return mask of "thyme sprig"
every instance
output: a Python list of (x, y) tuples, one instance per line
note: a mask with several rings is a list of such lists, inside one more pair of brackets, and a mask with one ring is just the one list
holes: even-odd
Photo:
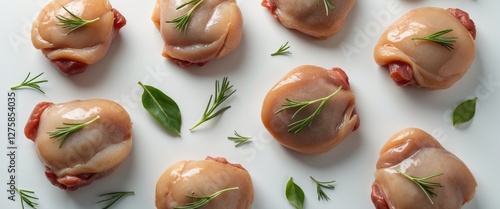
[(177, 209), (196, 209), (201, 207), (207, 204), (207, 203), (215, 198), (221, 194), (228, 191), (234, 190), (238, 190), (240, 188), (238, 187), (230, 187), (232, 188), (228, 188), (220, 190), (210, 195), (206, 196), (199, 196), (187, 194), (185, 194), (186, 196), (191, 198), (198, 199), (198, 201), (194, 202), (188, 203), (184, 206), (175, 206), (172, 208)]
[(91, 120), (84, 123), (64, 123), (62, 124), (66, 126), (58, 127), (56, 127), (56, 130), (47, 132), (48, 133), (50, 138), (54, 138), (57, 139), (53, 142), (57, 141), (61, 141), (60, 142), (59, 148), (61, 148), (65, 142), (67, 138), (68, 137), (72, 134), (97, 120), (101, 118), (98, 114), (96, 117)]
[(94, 19), (90, 20), (86, 20), (80, 17), (69, 11), (66, 7), (62, 6), (62, 8), (72, 17), (65, 17), (61, 15), (56, 15), (56, 17), (59, 21), (60, 23), (56, 25), (61, 27), (70, 29), (68, 33), (65, 35), (68, 35), (79, 28), (80, 28), (86, 25), (99, 20), (100, 18), (98, 17)]
[(400, 175), (401, 174), (416, 184), (424, 193), (431, 203), (431, 204), (435, 204), (434, 203), (432, 199), (433, 196), (438, 196), (431, 190), (435, 187), (445, 187), (441, 184), (436, 182), (432, 182), (426, 181), (426, 180), (439, 176), (443, 175), (445, 173), (439, 172), (441, 173), (437, 173), (424, 177), (418, 177), (407, 174), (403, 172), (399, 171)]
[(287, 50), (291, 47), (287, 44), (289, 43), (288, 40), (285, 44), (281, 45), (279, 49), (271, 54), (271, 56), (283, 55), (287, 55), (292, 53), (291, 52)]
[(298, 108), (294, 114), (292, 115), (292, 119), (302, 110), (308, 106), (315, 103), (320, 102), (320, 104), (312, 114), (304, 118), (294, 122), (288, 125), (288, 132), (292, 132), (297, 133), (304, 129), (307, 126), (311, 125), (315, 117), (319, 115), (323, 109), (325, 105), (328, 100), (339, 92), (343, 88), (340, 85), (339, 88), (331, 94), (325, 97), (313, 100), (307, 101), (298, 101), (287, 98), (285, 102), (282, 104), (282, 108), (275, 112), (275, 115), (285, 110), (294, 108)]
[[(329, 10), (331, 10), (335, 8), (335, 7), (331, 1), (329, 0), (323, 0), (325, 7), (326, 12), (326, 16), (330, 15), (329, 14)], [(318, 5), (319, 3), (319, 1), (321, 0), (318, 0)]]
[[(218, 110), (218, 111), (214, 112), (220, 105), (232, 95), (236, 92), (236, 90), (232, 90), (230, 89), (234, 86), (229, 84), (230, 83), (227, 77), (224, 77), (221, 85), (218, 80), (216, 80), (215, 87), (215, 96), (213, 95), (210, 96), (209, 100), (201, 119), (194, 126), (189, 129), (191, 131), (203, 123), (212, 119), (216, 117), (224, 112), (232, 106), (227, 106)], [(212, 100), (213, 98), (213, 102), (212, 104)]]
[(187, 28), (189, 24), (191, 16), (194, 11), (204, 0), (191, 0), (177, 7), (176, 10), (178, 10), (186, 6), (194, 3), (194, 6), (190, 8), (187, 12), (180, 16), (171, 20), (164, 21), (167, 23), (175, 23), (175, 24), (174, 28), (179, 29), (179, 33), (183, 33), (186, 34)]
[(33, 201), (38, 201), (36, 200), (40, 199), (34, 196), (34, 192), (29, 190), (20, 189), (16, 187), (15, 190), (20, 194), (22, 209), (24, 209), (24, 203), (25, 203), (32, 208), (35, 209), (38, 204), (35, 202)]
[(244, 136), (240, 135), (237, 131), (234, 131), (234, 135), (236, 136), (232, 136), (228, 137), (228, 139), (234, 141), (236, 143), (235, 147), (238, 147), (246, 143), (249, 143), (252, 138), (251, 136)]
[(458, 37), (441, 37), (441, 36), (451, 32), (454, 30), (452, 29), (446, 29), (448, 30), (443, 30), (424, 37), (415, 37), (411, 39), (414, 40), (424, 40), (433, 42), (440, 45), (444, 47), (450, 51), (455, 48), (453, 46), (453, 45)]
[(127, 191), (123, 192), (116, 192), (106, 193), (98, 196), (101, 197), (108, 197), (107, 199), (101, 200), (96, 203), (98, 204), (108, 202), (108, 204), (104, 207), (101, 209), (107, 209), (114, 205), (117, 201), (123, 198), (128, 195), (132, 195), (136, 194), (132, 191)]
[(30, 73), (30, 71), (28, 74), (21, 84), (14, 86), (13, 86), (9, 89), (14, 90), (24, 87), (31, 88), (32, 88), (41, 92), (45, 94), (45, 93), (38, 84), (43, 83), (48, 82), (48, 80), (42, 80), (36, 81), (34, 80), (38, 78), (45, 73), (43, 73), (43, 72), (34, 77), (30, 79), (29, 80)]
[(318, 200), (323, 200), (327, 201), (330, 200), (330, 199), (323, 190), (323, 188), (328, 189), (333, 189), (336, 187), (332, 184), (336, 181), (335, 180), (329, 181), (319, 181), (314, 178), (315, 177), (310, 176), (310, 177), (315, 183), (317, 188)]

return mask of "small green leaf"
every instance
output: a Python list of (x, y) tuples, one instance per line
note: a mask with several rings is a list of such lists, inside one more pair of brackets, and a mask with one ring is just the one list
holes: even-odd
[(476, 109), (476, 102), (478, 98), (476, 96), (475, 98), (464, 101), (458, 105), (455, 109), (453, 113), (453, 124), (454, 126), (465, 123), (469, 121), (474, 117)]
[(286, 188), (286, 192), (285, 190), (287, 200), (297, 209), (303, 209), (305, 196), (303, 190), (298, 185), (293, 182), (293, 178), (291, 176), (287, 183)]
[(180, 135), (181, 121), (181, 115), (180, 110), (178, 106), (175, 101), (158, 89), (154, 87), (147, 85), (143, 85), (140, 81), (139, 84), (144, 90), (142, 97), (142, 103), (144, 107), (155, 119), (158, 122), (166, 129)]

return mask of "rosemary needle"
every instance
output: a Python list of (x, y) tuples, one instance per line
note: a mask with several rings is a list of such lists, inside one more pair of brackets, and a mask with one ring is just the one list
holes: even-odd
[(61, 15), (57, 15), (56, 17), (59, 21), (60, 23), (56, 25), (61, 27), (70, 29), (70, 31), (65, 35), (68, 35), (77, 29), (84, 26), (88, 24), (99, 20), (100, 18), (98, 17), (94, 19), (90, 20), (86, 20), (80, 17), (69, 11), (66, 7), (62, 6), (62, 8), (72, 17), (65, 17)]
[(196, 209), (201, 207), (205, 205), (210, 201), (218, 196), (224, 192), (226, 192), (232, 190), (237, 190), (240, 188), (238, 187), (230, 187), (232, 188), (228, 188), (220, 190), (208, 196), (198, 196), (194, 195), (186, 194), (186, 196), (191, 198), (198, 199), (198, 201), (194, 202), (188, 203), (184, 206), (175, 206), (172, 208), (177, 209)]
[(328, 181), (319, 181), (314, 178), (315, 177), (310, 176), (311, 179), (315, 182), (317, 189), (318, 196), (318, 200), (323, 200), (327, 201), (330, 200), (330, 199), (323, 190), (323, 188), (328, 189), (334, 189), (335, 187), (332, 183), (336, 182), (334, 181), (336, 180)]
[(56, 127), (55, 131), (46, 132), (48, 133), (50, 138), (56, 138), (55, 142), (56, 141), (60, 141), (59, 149), (60, 148), (61, 148), (65, 142), (66, 139), (72, 134), (99, 119), (100, 117), (98, 114), (96, 117), (91, 120), (84, 123), (64, 123), (62, 124), (66, 126), (60, 127)]
[(455, 43), (457, 38), (458, 37), (441, 37), (441, 36), (451, 32), (454, 30), (452, 29), (446, 29), (448, 30), (443, 30), (424, 37), (415, 37), (411, 39), (414, 40), (424, 40), (433, 42), (440, 45), (444, 47), (450, 51), (453, 49), (453, 43)]
[(239, 132), (234, 131), (234, 134), (235, 136), (228, 137), (228, 139), (234, 141), (236, 143), (235, 147), (238, 147), (246, 143), (251, 142), (249, 141), (253, 138), (249, 136), (243, 136), (238, 133)]
[(24, 203), (25, 203), (32, 208), (36, 208), (36, 205), (38, 205), (35, 201), (40, 199), (34, 196), (34, 192), (32, 191), (20, 189), (16, 187), (16, 191), (20, 194), (22, 209), (24, 209)]
[(179, 29), (180, 34), (181, 33), (183, 33), (186, 35), (187, 28), (189, 24), (191, 16), (194, 11), (204, 0), (191, 0), (177, 7), (176, 10), (178, 10), (188, 5), (195, 3), (196, 4), (187, 11), (187, 12), (182, 15), (178, 17), (173, 19), (174, 20), (168, 20), (164, 22), (168, 23), (175, 23), (174, 29), (175, 28)]
[[(323, 0), (325, 7), (326, 12), (326, 16), (330, 15), (329, 14), (329, 10), (331, 10), (335, 8), (335, 7), (331, 1), (329, 0)], [(320, 0), (318, 0), (319, 3)]]
[(435, 204), (432, 200), (432, 196), (438, 196), (432, 191), (433, 187), (445, 187), (440, 183), (425, 181), (428, 180), (428, 179), (443, 175), (445, 173), (438, 173), (434, 174), (424, 177), (418, 177), (410, 175), (400, 171), (399, 173), (416, 184), (424, 193), (431, 203), (431, 204)]
[(271, 56), (283, 55), (287, 55), (292, 53), (291, 52), (287, 50), (291, 47), (287, 44), (289, 43), (288, 40), (285, 44), (281, 45), (279, 49), (271, 54)]
[(123, 198), (128, 195), (132, 195), (136, 194), (132, 191), (127, 191), (125, 192), (113, 192), (100, 195), (98, 196), (101, 197), (109, 196), (107, 199), (101, 200), (96, 203), (98, 204), (106, 202), (109, 202), (106, 206), (101, 209), (107, 209), (114, 205), (117, 201)]
[(43, 75), (43, 72), (34, 77), (30, 79), (29, 80), (30, 73), (30, 71), (22, 83), (18, 85), (14, 86), (11, 87), (12, 90), (15, 90), (24, 87), (32, 88), (37, 90), (45, 94), (45, 93), (38, 84), (43, 83), (48, 82), (48, 80), (43, 80), (35, 81), (35, 79), (36, 79), (42, 75)]

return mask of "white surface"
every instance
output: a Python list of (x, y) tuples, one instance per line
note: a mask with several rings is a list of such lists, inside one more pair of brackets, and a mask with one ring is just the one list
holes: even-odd
[[(2, 66), (0, 80), (0, 114), (6, 115), (8, 87), (22, 81), (28, 72), (35, 74), (42, 72), (49, 82), (42, 85), (45, 95), (32, 90), (17, 90), (17, 186), (36, 191), (40, 209), (101, 208), (97, 204), (99, 194), (115, 191), (133, 190), (137, 194), (125, 198), (114, 207), (122, 209), (154, 208), (155, 183), (166, 168), (175, 162), (188, 159), (199, 160), (208, 155), (226, 157), (229, 161), (242, 164), (252, 175), (255, 192), (254, 209), (276, 208), (293, 209), (284, 196), (285, 183), (291, 175), (307, 194), (305, 208), (351, 208), (355, 209), (374, 208), (369, 196), (379, 150), (391, 134), (405, 127), (416, 127), (424, 129), (439, 139), (443, 146), (463, 160), (473, 172), (479, 184), (475, 198), (463, 208), (470, 209), (491, 209), (500, 206), (498, 195), (499, 153), (500, 141), (497, 136), (500, 98), (500, 78), (497, 40), (500, 29), (497, 22), (500, 18), (499, 1), (446, 0), (434, 1), (358, 0), (343, 29), (339, 34), (325, 41), (319, 41), (285, 28), (260, 5), (260, 0), (238, 0), (244, 19), (244, 37), (239, 48), (228, 56), (208, 63), (203, 67), (181, 68), (161, 56), (163, 41), (150, 19), (155, 1), (110, 1), (129, 20), (102, 61), (90, 67), (85, 73), (66, 78), (52, 67), (47, 59), (31, 45), (29, 33), (32, 21), (47, 0), (31, 1), (3, 1), (0, 11), (3, 16), (0, 37)], [(73, 192), (63, 191), (51, 185), (44, 175), (44, 168), (38, 159), (32, 142), (24, 137), (23, 128), (33, 107), (40, 101), (65, 102), (72, 99), (106, 98), (119, 102), (128, 109), (133, 121), (134, 148), (128, 158), (113, 174), (90, 185)], [(397, 87), (388, 76), (387, 71), (375, 64), (372, 55), (374, 46), (383, 29), (408, 10), (422, 6), (457, 7), (467, 10), (477, 25), (477, 56), (471, 68), (464, 78), (450, 89), (439, 91)], [(293, 68), (305, 63), (328, 68), (337, 66), (346, 70), (357, 99), (356, 107), (361, 120), (360, 128), (333, 150), (319, 155), (303, 155), (283, 148), (267, 132), (260, 121), (260, 109), (267, 91), (284, 75)], [(139, 99), (142, 92), (138, 81), (158, 87), (178, 102), (182, 113), (182, 137), (176, 137), (163, 130), (143, 108)], [(187, 130), (199, 119), (213, 89), (214, 81), (227, 75), (237, 91), (225, 104), (233, 106), (219, 118), (206, 123), (193, 132)], [(476, 115), (471, 124), (463, 129), (451, 126), (450, 115), (452, 110), (459, 102), (474, 96), (479, 97)], [(21, 208), (18, 198), (15, 203), (7, 199), (7, 140), (0, 141), (0, 204), (4, 209)], [(332, 201), (319, 202), (310, 175), (322, 180), (337, 180), (335, 191), (326, 191)], [(235, 130), (244, 135), (253, 135), (253, 143), (237, 148), (227, 138)], [(286, 41), (290, 42), (292, 55), (272, 57), (268, 55)], [(7, 126), (5, 117), (0, 118), (0, 135), (5, 139)], [(350, 55), (343, 53), (341, 46), (355, 47), (358, 51)], [(385, 13), (382, 19), (374, 17)]]

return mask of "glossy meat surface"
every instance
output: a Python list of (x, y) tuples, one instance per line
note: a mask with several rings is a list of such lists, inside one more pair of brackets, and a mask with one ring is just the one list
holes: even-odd
[[(69, 75), (76, 74), (85, 71), (88, 65), (93, 64), (101, 60), (106, 54), (111, 44), (119, 29), (126, 24), (125, 18), (116, 10), (112, 8), (108, 0), (55, 0), (50, 2), (41, 10), (37, 19), (33, 22), (31, 34), (32, 42), (35, 48), (41, 49), (43, 53), (62, 74)], [(71, 17), (63, 8), (63, 6), (76, 15), (84, 19), (89, 20), (101, 18), (97, 21), (86, 25), (68, 34), (70, 29), (64, 28), (58, 25), (60, 23), (56, 16)]]
[[(27, 137), (35, 142), (37, 154), (46, 167), (46, 174), (51, 183), (63, 189), (73, 190), (89, 184), (94, 180), (109, 174), (126, 158), (132, 147), (132, 139), (131, 132), (132, 124), (128, 113), (118, 104), (108, 100), (97, 99), (93, 100), (79, 100), (58, 104), (43, 102), (35, 107), (25, 128), (25, 133)], [(83, 123), (91, 120), (99, 115), (99, 119), (67, 137), (62, 147), (59, 148), (60, 142), (49, 136), (48, 132), (54, 131), (58, 127), (64, 127), (63, 123)]]
[[(425, 7), (412, 10), (401, 17), (385, 30), (375, 47), (374, 56), (376, 63), (380, 65), (389, 67), (391, 77), (399, 86), (410, 85), (420, 86), (430, 89), (445, 89), (450, 87), (465, 75), (473, 61), (475, 56), (475, 45), (474, 41), (475, 29), (474, 23), (470, 20), (465, 12), (460, 12), (456, 10), (447, 10), (439, 8), (429, 7)], [(448, 29), (454, 30), (441, 37), (457, 37), (456, 41), (453, 45), (453, 49), (449, 50), (438, 44), (430, 41), (420, 40), (412, 40), (412, 38), (423, 37)], [(408, 67), (412, 73), (408, 74)]]
[(325, 39), (338, 33), (341, 29), (347, 17), (355, 3), (355, 0), (329, 0), (336, 8), (329, 10), (328, 15), (326, 13), (326, 9), (323, 1), (313, 0), (263, 0), (262, 5), (270, 10), (271, 12), (285, 27), (296, 30), (319, 39)]
[(152, 19), (156, 27), (160, 32), (164, 42), (164, 46), (162, 55), (171, 59), (181, 66), (188, 66), (192, 64), (202, 65), (211, 60), (225, 56), (236, 49), (239, 46), (242, 36), (243, 21), (240, 9), (237, 5), (235, 0), (205, 0), (193, 11), (185, 34), (175, 27), (175, 23), (165, 23), (186, 13), (195, 4), (191, 4), (178, 10), (175, 8), (188, 1), (170, 0), (158, 0), (153, 12)]
[(229, 163), (225, 158), (215, 158), (207, 157), (207, 160), (191, 161), (180, 161), (168, 167), (158, 180), (156, 187), (156, 205), (157, 209), (172, 209), (176, 206), (182, 206), (192, 202), (192, 198), (186, 197), (186, 194), (206, 196), (223, 189), (234, 187), (239, 187), (239, 189), (225, 192), (213, 199), (206, 205), (201, 208), (207, 209), (250, 209), (254, 198), (254, 192), (251, 178), (248, 172), (239, 165)]
[[(459, 209), (464, 204), (473, 198), (477, 184), (471, 172), (463, 161), (442, 147), (440, 143), (430, 135), (422, 130), (414, 128), (408, 128), (398, 132), (392, 136), (380, 151), (380, 157), (377, 163), (374, 183), (372, 187), (372, 200), (377, 209), (441, 209), (445, 208), (454, 209)], [(431, 182), (437, 182), (443, 185), (443, 187), (434, 187), (433, 191), (437, 196), (432, 197), (434, 204), (432, 204), (421, 189), (416, 184), (405, 177), (398, 172), (403, 172), (407, 174), (419, 177), (423, 177), (442, 172), (442, 175), (427, 180)]]
[[(307, 65), (295, 68), (286, 75), (269, 91), (264, 100), (261, 112), (262, 122), (266, 128), (280, 144), (284, 146), (302, 153), (313, 154), (325, 152), (331, 149), (339, 143), (349, 134), (358, 128), (359, 124), (359, 118), (355, 110), (355, 96), (350, 87), (347, 76), (344, 71), (339, 68), (335, 68), (328, 70), (320, 67)], [(288, 99), (300, 101), (307, 101), (322, 98), (331, 94), (339, 88), (340, 85), (342, 88), (338, 93), (327, 101), (321, 113), (315, 118), (310, 126), (305, 128), (298, 133), (288, 132), (288, 125), (293, 122), (311, 115), (318, 108), (319, 103), (306, 107), (292, 119), (292, 115), (297, 111), (297, 108), (289, 109), (277, 114), (274, 113), (282, 108), (282, 104)]]

